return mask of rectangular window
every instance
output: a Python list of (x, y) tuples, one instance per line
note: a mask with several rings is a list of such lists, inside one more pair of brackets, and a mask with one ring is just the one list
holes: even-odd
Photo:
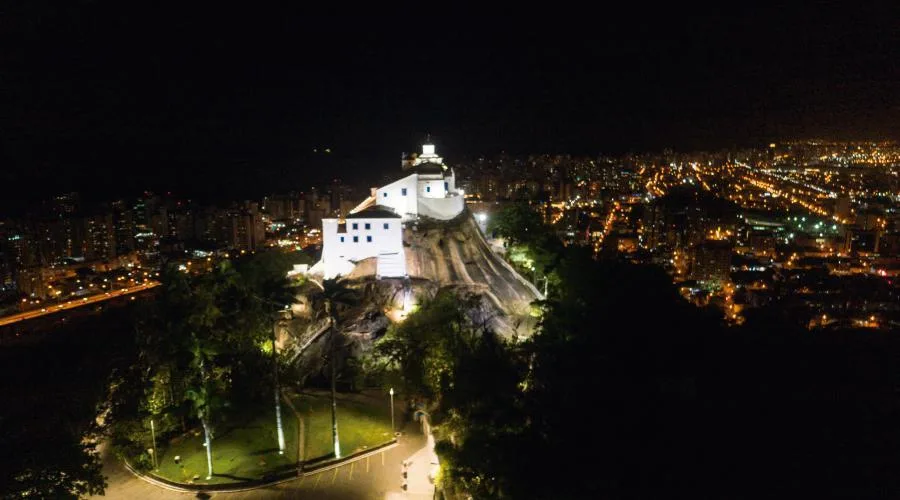
[(388, 195), (387, 191), (386, 193), (385, 191), (383, 194), (383, 197), (387, 197)]
[(445, 191), (448, 191), (449, 190), (449, 186), (448, 182), (444, 182), (444, 187)]
[(355, 243), (359, 241), (359, 237), (357, 236), (353, 236), (353, 242), (355, 242)]
[(430, 186), (426, 186), (426, 192), (430, 192), (431, 188)]
[(372, 242), (372, 236), (366, 236), (366, 241), (368, 242)]
[(389, 230), (389, 225), (388, 223), (384, 223), (383, 225), (383, 229), (387, 230), (388, 228)]
[(371, 224), (369, 223), (365, 223), (364, 225), (364, 229), (366, 230), (370, 230), (371, 228)]
[(352, 229), (354, 230), (358, 230), (358, 223), (353, 223), (352, 225)]
[(345, 237), (343, 236), (340, 237), (340, 242), (344, 242), (345, 241)]
[(407, 188), (402, 188), (401, 191), (402, 196), (407, 196)]

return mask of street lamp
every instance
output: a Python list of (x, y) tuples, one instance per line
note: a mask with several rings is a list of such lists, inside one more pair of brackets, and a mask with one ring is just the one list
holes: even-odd
[(393, 401), (394, 391), (392, 387), (391, 387), (389, 391), (390, 396), (391, 418), (391, 429), (392, 435), (395, 431), (394, 418), (394, 405)]

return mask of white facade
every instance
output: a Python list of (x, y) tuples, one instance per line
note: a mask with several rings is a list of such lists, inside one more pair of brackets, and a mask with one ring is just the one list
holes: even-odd
[[(442, 163), (442, 158), (436, 155), (434, 145), (426, 144), (422, 146), (424, 152), (404, 167), (414, 172), (398, 181), (376, 189), (373, 203), (391, 208), (406, 221), (413, 220), (421, 215), (441, 220), (449, 220), (460, 214), (465, 207), (464, 192), (456, 190), (455, 172)], [(361, 207), (368, 206), (365, 202)]]
[[(390, 184), (376, 189), (374, 196), (374, 203), (391, 208), (406, 221), (414, 220), (420, 215), (442, 220), (448, 220), (454, 218), (462, 212), (465, 203), (463, 193), (455, 190), (455, 176), (452, 170), (446, 177), (414, 173)], [(359, 207), (362, 208), (371, 204), (370, 202)]]
[(356, 207), (346, 219), (323, 219), (323, 240), (322, 259), (310, 272), (322, 272), (326, 279), (349, 274), (358, 262), (368, 258), (376, 257), (376, 277), (406, 277), (406, 261), (402, 241), (402, 223), (423, 216), (441, 220), (450, 220), (462, 213), (465, 207), (464, 192), (456, 190), (455, 173), (443, 164), (441, 158), (437, 156), (433, 145), (427, 144), (423, 146), (423, 153), (406, 165), (413, 173), (385, 186), (373, 189), (373, 195)]
[(418, 215), (418, 174), (412, 174), (385, 186), (378, 188), (375, 192), (375, 204), (386, 206), (391, 208), (406, 221), (415, 219)]
[[(379, 267), (377, 274), (384, 277), (406, 277), (405, 258), (402, 242), (402, 225), (400, 217), (366, 217), (364, 211), (344, 221), (335, 218), (323, 219), (323, 245), (322, 260), (324, 277), (328, 279), (341, 275), (349, 274), (358, 262), (368, 258), (377, 257)], [(382, 269), (386, 263), (391, 263), (390, 269)], [(382, 207), (375, 207), (375, 211), (383, 212)]]

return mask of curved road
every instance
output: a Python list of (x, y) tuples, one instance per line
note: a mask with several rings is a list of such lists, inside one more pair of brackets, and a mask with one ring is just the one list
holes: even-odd
[[(398, 446), (371, 457), (285, 483), (244, 492), (230, 493), (209, 493), (213, 497), (229, 500), (314, 498), (333, 499), (405, 499), (428, 500), (433, 499), (433, 488), (426, 477), (433, 460), (433, 439), (427, 439), (417, 423), (411, 422), (406, 425)], [(197, 498), (197, 493), (171, 491), (148, 483), (130, 473), (107, 449), (101, 449), (104, 471), (109, 484), (105, 496), (90, 497), (97, 499), (148, 499), (152, 500)], [(401, 480), (402, 462), (411, 460), (408, 492), (401, 491)]]
[(154, 281), (150, 281), (146, 283), (78, 299), (74, 299), (60, 304), (49, 305), (45, 308), (28, 311), (8, 316), (0, 317), (0, 326), (3, 326), (14, 323), (80, 307), (144, 291), (158, 286), (161, 283)]

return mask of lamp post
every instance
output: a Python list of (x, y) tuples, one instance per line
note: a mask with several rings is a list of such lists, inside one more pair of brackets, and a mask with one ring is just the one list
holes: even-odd
[(393, 401), (394, 391), (392, 387), (391, 387), (389, 391), (390, 396), (391, 418), (391, 429), (392, 435), (395, 431), (394, 418), (394, 405)]

